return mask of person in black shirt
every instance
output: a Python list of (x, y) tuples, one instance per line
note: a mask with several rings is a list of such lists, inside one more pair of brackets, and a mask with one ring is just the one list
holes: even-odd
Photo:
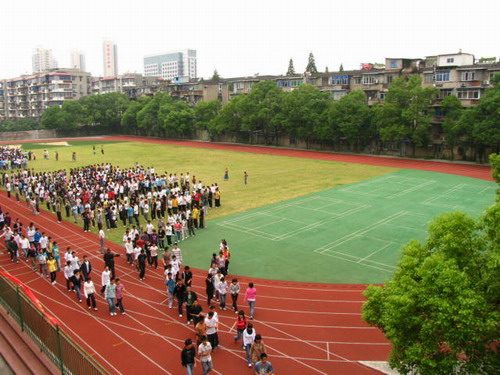
[(182, 280), (178, 280), (175, 287), (174, 291), (174, 295), (176, 298), (178, 303), (178, 307), (179, 317), (183, 317), (183, 305), (184, 295), (186, 291), (186, 288)]
[(185, 346), (182, 350), (181, 355), (181, 360), (182, 366), (186, 367), (187, 373), (192, 375), (194, 371), (195, 361), (196, 352), (191, 339), (190, 340), (189, 338), (185, 340)]
[(137, 259), (138, 263), (139, 271), (139, 276), (140, 280), (144, 280), (145, 276), (146, 263), (147, 255), (146, 255), (144, 250), (142, 249)]
[(104, 258), (105, 266), (108, 266), (110, 271), (111, 271), (111, 276), (114, 280), (115, 277), (114, 260), (114, 258), (120, 256), (119, 254), (115, 254), (111, 253), (111, 249), (108, 248), (105, 254), (104, 253)]
[(193, 275), (191, 271), (189, 266), (185, 265), (184, 270), (182, 273), (181, 277), (184, 282), (185, 286), (191, 286), (192, 282)]

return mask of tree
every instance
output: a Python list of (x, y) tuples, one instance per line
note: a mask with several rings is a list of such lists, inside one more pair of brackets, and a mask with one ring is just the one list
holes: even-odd
[(489, 156), (489, 160), (492, 167), (492, 175), (495, 180), (499, 185), (500, 183), (500, 154), (490, 154)]
[(453, 95), (448, 95), (441, 103), (442, 108), (445, 116), (445, 120), (442, 126), (445, 133), (445, 138), (446, 144), (450, 147), (451, 153), (451, 160), (454, 160), (454, 150), (459, 141), (465, 134), (465, 130), (463, 126), (463, 121), (460, 121), (463, 112), (463, 108), (461, 102), (457, 97)]
[(219, 82), (221, 81), (221, 77), (219, 75), (217, 71), (217, 69), (215, 69), (212, 77), (211, 80), (215, 82)]
[(465, 112), (462, 120), (463, 126), (467, 126), (471, 128), (470, 133), (471, 142), (475, 150), (475, 159), (480, 162), (484, 162), (486, 157), (485, 152), (488, 147), (494, 147), (499, 148), (500, 144), (500, 74), (497, 73), (492, 80), (493, 87), (486, 90), (485, 94), (480, 100), (478, 105)]
[(339, 72), (343, 72), (344, 70), (342, 62), (339, 68)]
[(327, 65), (325, 68), (325, 73), (329, 73), (329, 70)]
[(318, 88), (311, 85), (303, 85), (289, 93), (284, 97), (283, 108), (283, 116), (285, 128), (290, 135), (294, 137), (299, 137), (307, 141), (307, 148), (313, 139), (317, 139), (323, 141), (331, 141), (333, 136), (333, 132), (327, 120), (327, 105), (329, 98), (329, 94), (321, 91)]
[(202, 101), (196, 104), (194, 108), (195, 125), (199, 128), (207, 131), (212, 139), (213, 140), (218, 131), (216, 119), (220, 111), (222, 106), (220, 100), (214, 100), (210, 101)]
[(242, 128), (243, 130), (260, 132), (264, 137), (264, 142), (269, 144), (271, 135), (276, 139), (280, 136), (282, 127), (281, 117), (278, 115), (281, 113), (284, 93), (276, 84), (274, 81), (261, 81), (254, 85), (250, 93), (241, 101), (239, 109), (241, 110), (242, 118)]
[(357, 150), (367, 144), (374, 137), (374, 131), (370, 119), (370, 109), (367, 104), (365, 94), (360, 90), (355, 90), (330, 105), (328, 116), (330, 123), (335, 125), (343, 134), (349, 143), (351, 150)]
[(447, 213), (436, 218), (429, 226), (429, 237), (424, 245), (414, 240), (403, 248), (403, 254), (395, 273), (385, 286), (369, 286), (364, 294), (367, 300), (363, 307), (363, 317), (370, 325), (380, 328), (391, 342), (392, 350), (389, 364), (403, 374), (417, 373), (433, 375), (450, 374), (494, 374), (498, 352), (500, 311), (499, 313), (500, 288), (500, 203), (496, 203), (477, 221), (463, 212)]
[(305, 71), (311, 73), (317, 73), (318, 71), (316, 67), (314, 56), (312, 52), (310, 52), (307, 65)]
[(132, 101), (127, 109), (123, 114), (121, 120), (121, 126), (130, 131), (132, 131), (138, 128), (137, 116), (138, 112), (142, 110), (146, 104), (148, 104), (151, 99), (150, 97), (139, 97), (136, 101)]
[(53, 105), (43, 111), (42, 116), (42, 127), (49, 129), (62, 129), (66, 128), (66, 124), (62, 110), (59, 105)]
[(384, 106), (374, 108), (375, 122), (379, 130), (380, 137), (384, 141), (391, 141), (408, 142), (413, 145), (413, 153), (415, 156), (415, 147), (426, 147), (430, 140), (430, 136), (429, 132), (431, 115), (429, 112), (429, 107), (437, 95), (437, 90), (433, 87), (422, 88), (421, 83), (421, 78), (417, 75), (412, 75), (407, 78), (399, 78), (393, 81), (385, 98)]
[(288, 68), (286, 75), (287, 76), (292, 76), (296, 74), (294, 67), (293, 61), (290, 57)]
[(214, 134), (219, 134), (227, 131), (231, 132), (235, 132), (240, 130), (243, 119), (242, 107), (245, 100), (247, 96), (241, 95), (237, 95), (224, 105), (214, 120)]

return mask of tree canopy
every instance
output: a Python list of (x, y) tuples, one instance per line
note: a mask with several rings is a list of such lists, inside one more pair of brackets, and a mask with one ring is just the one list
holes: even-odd
[(286, 75), (288, 76), (292, 76), (296, 74), (294, 67), (293, 60), (291, 59), (290, 58), (289, 63)]
[(429, 226), (429, 236), (425, 244), (413, 241), (404, 247), (402, 258), (394, 275), (385, 286), (369, 286), (365, 292), (367, 300), (363, 307), (363, 317), (370, 325), (380, 328), (393, 345), (389, 364), (403, 374), (419, 373), (432, 375), (465, 374), (493, 374), (498, 363), (499, 322), (500, 274), (500, 203), (496, 202), (478, 221), (462, 212), (447, 213), (436, 218)]

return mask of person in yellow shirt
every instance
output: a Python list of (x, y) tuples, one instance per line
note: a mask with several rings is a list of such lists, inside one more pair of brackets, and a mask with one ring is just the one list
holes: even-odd
[(51, 255), (49, 255), (49, 259), (47, 261), (48, 272), (50, 273), (50, 280), (53, 285), (57, 284), (56, 283), (57, 265), (55, 258)]
[(220, 207), (221, 193), (219, 189), (220, 188), (216, 188), (216, 190), (214, 194), (215, 205), (216, 209), (218, 207)]

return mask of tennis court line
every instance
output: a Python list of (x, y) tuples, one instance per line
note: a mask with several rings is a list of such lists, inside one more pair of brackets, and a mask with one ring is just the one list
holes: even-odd
[(286, 233), (275, 238), (274, 241), (280, 241), (291, 237), (297, 234), (305, 232), (315, 228), (324, 224), (328, 222), (337, 220), (366, 209), (372, 207), (369, 205), (362, 205), (352, 209), (341, 214), (337, 216), (333, 216), (316, 222), (308, 225), (300, 229)]
[[(426, 205), (431, 205), (431, 203), (440, 198), (451, 194), (454, 193), (459, 190), (468, 185), (464, 183), (461, 183), (451, 188), (440, 194), (438, 194), (423, 201), (423, 202), (420, 203)], [(453, 206), (444, 204), (439, 204), (440, 206), (449, 207), (455, 207), (457, 206)]]
[(393, 244), (393, 242), (388, 242), (386, 245), (377, 250), (373, 252), (367, 256), (359, 260), (357, 263), (360, 263), (366, 260), (379, 252), (384, 250)]
[(387, 196), (386, 198), (390, 199), (402, 196), (414, 191), (418, 190), (433, 184), (437, 182), (433, 180), (429, 180), (427, 181), (422, 183), (418, 185), (413, 186), (407, 189), (401, 191), (397, 193)]
[(364, 263), (357, 263), (357, 261), (349, 259), (329, 253), (321, 252), (316, 249), (314, 252), (323, 255), (339, 259), (345, 261), (353, 263), (367, 267), (376, 269), (385, 272), (392, 273), (393, 271), (394, 270), (389, 270), (368, 264)]

